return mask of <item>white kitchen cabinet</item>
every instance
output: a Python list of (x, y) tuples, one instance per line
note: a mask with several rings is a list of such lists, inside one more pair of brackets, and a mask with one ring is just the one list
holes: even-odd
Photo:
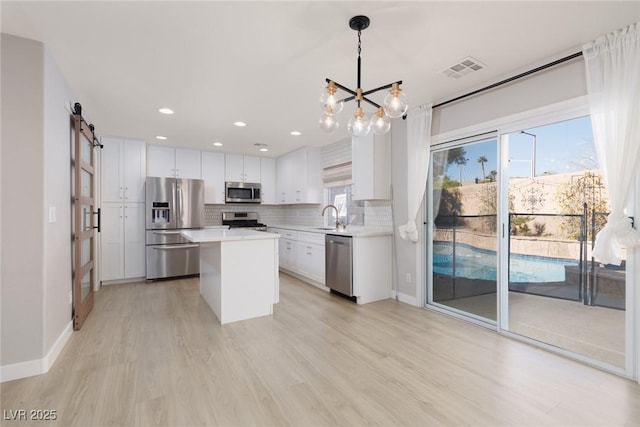
[(324, 287), (325, 279), (325, 258), (324, 233), (298, 232), (300, 231), (276, 228), (271, 228), (267, 231), (280, 234), (279, 245), (279, 261), (280, 267), (288, 273), (293, 275), (315, 286)]
[(298, 246), (297, 241), (288, 239), (281, 238), (279, 242), (279, 249), (280, 263), (281, 267), (294, 272), (298, 270), (297, 261)]
[(104, 137), (101, 141), (104, 147), (101, 153), (101, 199), (106, 202), (145, 202), (146, 153), (144, 141), (109, 137)]
[(144, 277), (146, 273), (145, 266), (145, 203), (115, 203), (107, 202), (102, 204), (101, 237), (101, 281), (112, 281)]
[(183, 149), (175, 149), (176, 169), (176, 178), (201, 179), (201, 153), (199, 150)]
[(274, 233), (280, 234), (279, 245), (279, 265), (280, 267), (290, 271), (297, 271), (297, 262), (296, 258), (297, 254), (297, 232), (295, 231), (276, 228), (269, 228), (268, 231)]
[(297, 249), (297, 266), (300, 274), (322, 284), (325, 284), (325, 235), (321, 233), (298, 232)]
[(305, 147), (286, 154), (277, 159), (277, 202), (287, 204), (322, 203), (323, 195), (322, 189), (321, 166), (320, 149), (317, 147)]
[(225, 204), (225, 153), (209, 152), (202, 152), (201, 159), (202, 178), (205, 184), (205, 204)]
[(392, 239), (391, 235), (377, 235), (379, 236), (359, 237), (353, 237), (353, 293), (357, 298), (357, 304), (364, 304), (375, 301), (391, 298), (392, 294), (391, 284), (392, 280)]
[(390, 167), (391, 161), (390, 146), (391, 132), (383, 135), (375, 135), (373, 132), (366, 136), (358, 137), (352, 137), (352, 165), (353, 187), (352, 196), (353, 200), (389, 200), (391, 197), (390, 191), (391, 185), (391, 171)]
[(225, 177), (226, 181), (256, 183), (260, 183), (261, 176), (261, 166), (260, 157), (254, 156), (249, 156), (234, 154), (226, 154), (225, 165)]
[(260, 177), (262, 201), (263, 204), (276, 204), (276, 160), (271, 158), (261, 158), (260, 173)]
[(198, 150), (184, 149), (155, 145), (149, 145), (147, 148), (147, 176), (184, 178), (195, 179), (201, 179), (201, 152)]

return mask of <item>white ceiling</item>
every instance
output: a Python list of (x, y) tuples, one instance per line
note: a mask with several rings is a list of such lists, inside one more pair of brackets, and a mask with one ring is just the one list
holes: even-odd
[[(255, 143), (269, 144), (268, 156), (277, 156), (303, 145), (321, 146), (347, 138), (346, 124), (355, 105), (348, 103), (340, 115), (340, 130), (329, 135), (317, 127), (320, 114), (318, 99), (326, 77), (355, 89), (356, 78), (357, 34), (347, 26), (350, 18), (361, 13), (370, 17), (372, 25), (362, 33), (362, 81), (365, 91), (400, 79), (412, 105), (442, 101), (579, 50), (582, 44), (606, 33), (640, 20), (640, 2), (537, 2), (466, 2), (448, 1), (432, 2), (330, 1), (318, 2), (172, 1), (1, 2), (2, 32), (42, 41), (50, 50), (98, 134), (141, 138), (154, 143), (156, 134), (169, 137), (163, 144), (214, 150), (213, 141), (225, 143), (221, 151), (258, 154)], [(459, 79), (444, 77), (441, 70), (470, 55), (485, 64), (487, 68)], [(160, 115), (156, 109), (166, 106), (176, 110), (173, 116)], [(243, 129), (232, 125), (239, 119), (249, 124)], [(302, 136), (290, 136), (292, 129), (302, 131)], [(380, 103), (384, 94), (371, 96)]]

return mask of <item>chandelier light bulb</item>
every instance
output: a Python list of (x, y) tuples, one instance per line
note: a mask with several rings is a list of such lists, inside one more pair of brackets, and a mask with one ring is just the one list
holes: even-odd
[(357, 107), (356, 111), (353, 116), (350, 120), (347, 127), (348, 131), (354, 136), (363, 136), (367, 135), (370, 131), (371, 127), (370, 121), (366, 118), (363, 111), (361, 107)]
[(339, 127), (339, 123), (333, 115), (328, 114), (324, 114), (320, 117), (319, 122), (319, 124), (321, 128), (322, 129), (326, 132), (329, 133), (333, 132)]
[(388, 116), (386, 116), (382, 107), (380, 107), (377, 111), (372, 117), (370, 122), (370, 126), (373, 131), (376, 135), (381, 135), (386, 133), (390, 130), (391, 126), (391, 122)]
[(392, 118), (397, 118), (403, 116), (407, 112), (408, 108), (408, 101), (406, 95), (402, 91), (397, 83), (394, 83), (389, 93), (384, 99), (383, 103), (384, 105), (384, 110), (387, 115)]
[(337, 89), (334, 82), (330, 81), (325, 88), (325, 90), (321, 93), (320, 97), (320, 101), (321, 109), (326, 113), (337, 114), (341, 112), (343, 108), (344, 104), (343, 100), (337, 98), (336, 95)]

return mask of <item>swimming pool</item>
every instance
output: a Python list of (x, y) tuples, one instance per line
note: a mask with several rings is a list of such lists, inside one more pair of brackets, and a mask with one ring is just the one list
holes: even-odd
[[(565, 265), (578, 266), (578, 260), (514, 254), (510, 255), (509, 281), (521, 283), (542, 282), (560, 282), (565, 280)], [(497, 277), (497, 271), (496, 252), (479, 248), (465, 244), (456, 243), (455, 276), (476, 279), (495, 281)], [(433, 241), (433, 272), (452, 277), (454, 268), (453, 261), (453, 247), (451, 242), (439, 241)]]

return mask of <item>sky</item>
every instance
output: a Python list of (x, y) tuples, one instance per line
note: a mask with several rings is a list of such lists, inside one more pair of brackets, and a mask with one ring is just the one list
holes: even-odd
[[(523, 130), (528, 133), (536, 135), (536, 153), (535, 174), (576, 172), (588, 169), (598, 168), (589, 115), (580, 118)], [(477, 159), (481, 156), (485, 156), (488, 161), (484, 163), (485, 175), (489, 175), (491, 170), (497, 170), (497, 144), (495, 138), (464, 146), (467, 160), (466, 165), (459, 166), (455, 164), (449, 165), (446, 173), (452, 180), (458, 180), (461, 176), (463, 183), (483, 178), (482, 168)], [(509, 177), (531, 177), (531, 172), (533, 153), (533, 136), (518, 132), (508, 134)]]

